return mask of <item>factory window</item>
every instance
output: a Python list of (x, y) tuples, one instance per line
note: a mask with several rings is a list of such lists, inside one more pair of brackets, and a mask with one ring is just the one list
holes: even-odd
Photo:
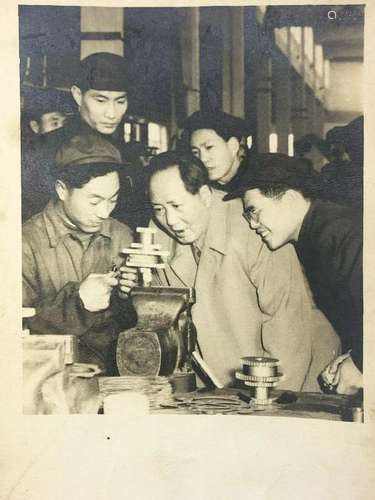
[(131, 123), (125, 123), (124, 126), (124, 141), (127, 143), (131, 141), (131, 132), (132, 126), (131, 128)]
[(313, 29), (310, 27), (304, 27), (303, 33), (304, 39), (304, 44), (305, 54), (308, 59), (311, 65), (314, 61), (314, 36)]
[(330, 62), (329, 60), (325, 60), (324, 63), (324, 86), (327, 90), (330, 86)]
[(152, 122), (148, 123), (148, 146), (156, 149), (158, 153), (167, 151), (168, 147), (168, 138), (167, 129), (165, 126)]
[(248, 149), (250, 150), (252, 148), (253, 144), (253, 140), (252, 136), (248, 136), (246, 140), (247, 146)]
[(320, 78), (322, 78), (324, 73), (324, 63), (323, 46), (321, 45), (315, 45), (315, 58), (314, 56), (315, 62), (315, 68)]
[(269, 152), (272, 153), (276, 153), (278, 150), (278, 135), (275, 133), (271, 133), (269, 136)]
[(294, 134), (290, 133), (289, 135), (288, 133), (288, 156), (294, 157)]

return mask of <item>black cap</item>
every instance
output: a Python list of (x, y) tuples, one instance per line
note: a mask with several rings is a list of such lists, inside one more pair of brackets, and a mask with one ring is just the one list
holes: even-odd
[(56, 160), (55, 164), (57, 169), (67, 167), (77, 167), (95, 164), (118, 166), (122, 165), (120, 152), (110, 143), (98, 134), (89, 133), (75, 136), (61, 146), (56, 155)]
[(251, 134), (249, 126), (246, 121), (238, 117), (226, 113), (219, 110), (210, 112), (197, 111), (188, 117), (183, 124), (183, 139), (189, 141), (191, 136), (194, 131), (202, 129), (210, 129), (215, 131), (220, 136), (228, 141), (231, 137), (235, 137), (239, 139), (246, 137)]
[(76, 110), (76, 106), (71, 96), (70, 92), (60, 90), (51, 88), (46, 88), (28, 87), (24, 86), (21, 90), (22, 95), (25, 100), (24, 111), (27, 115), (29, 119), (39, 120), (45, 113), (58, 112), (66, 114), (72, 113)]
[(279, 153), (267, 153), (257, 155), (247, 159), (247, 168), (239, 180), (236, 189), (228, 193), (224, 198), (225, 201), (242, 196), (248, 189), (278, 186), (284, 187), (287, 189), (300, 189), (312, 191), (316, 191), (318, 184), (318, 175), (309, 162), (301, 158), (295, 158)]
[(126, 61), (123, 57), (115, 54), (104, 52), (98, 52), (88, 56), (81, 61), (79, 72), (74, 82), (82, 91), (91, 89), (105, 91), (128, 91), (128, 73)]

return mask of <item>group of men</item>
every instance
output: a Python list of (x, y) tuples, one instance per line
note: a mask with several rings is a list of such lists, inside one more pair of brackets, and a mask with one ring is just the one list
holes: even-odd
[[(184, 124), (182, 148), (155, 156), (141, 182), (142, 187), (136, 194), (139, 225), (150, 224), (157, 229), (156, 239), (169, 254), (166, 269), (155, 271), (154, 285), (195, 287), (196, 293), (192, 314), (198, 335), (198, 347), (209, 368), (223, 385), (231, 385), (244, 355), (264, 355), (279, 358), (284, 376), (280, 387), (300, 391), (336, 390), (340, 393), (355, 393), (362, 385), (362, 219), (346, 208), (316, 199), (313, 174), (304, 161), (279, 154), (248, 155), (246, 151), (246, 128), (243, 121), (218, 111), (214, 113), (195, 112)], [(23, 224), (23, 305), (35, 307), (37, 313), (30, 321), (31, 333), (73, 334), (78, 336), (80, 361), (95, 362), (108, 374), (116, 374), (115, 349), (119, 332), (134, 325), (136, 318), (129, 297), (138, 280), (137, 272), (125, 266), (120, 250), (129, 246), (133, 237), (121, 209), (127, 203), (123, 179), (129, 175), (129, 160), (120, 125), (128, 105), (126, 65), (122, 57), (98, 52), (81, 61), (81, 70), (71, 90), (78, 107), (78, 115), (61, 126), (64, 139), (58, 146), (50, 173), (54, 191), (46, 207)]]

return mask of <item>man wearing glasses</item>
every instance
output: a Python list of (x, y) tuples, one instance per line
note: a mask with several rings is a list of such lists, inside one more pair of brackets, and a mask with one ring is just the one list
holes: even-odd
[(329, 388), (336, 387), (337, 393), (352, 394), (362, 387), (363, 334), (362, 329), (363, 298), (362, 285), (362, 221), (360, 215), (350, 208), (319, 199), (318, 185), (314, 171), (308, 169), (302, 160), (285, 156), (284, 154), (261, 154), (251, 164), (239, 187), (225, 197), (228, 201), (241, 195), (245, 209), (244, 215), (251, 227), (270, 250), (278, 251), (283, 248), (292, 247), (286, 243), (293, 243), (310, 285), (316, 304), (324, 313), (340, 336), (345, 354), (334, 360), (323, 374), (323, 378)]
[(171, 253), (165, 270), (158, 270), (157, 281), (159, 285), (175, 287), (195, 287), (197, 300), (192, 309), (193, 320), (197, 329), (199, 346), (202, 356), (212, 372), (223, 385), (230, 385), (234, 380), (234, 372), (241, 367), (240, 358), (247, 355), (265, 355), (280, 359), (282, 372), (286, 375), (279, 386), (292, 390), (319, 391), (317, 377), (330, 360), (339, 353), (340, 345), (338, 338), (322, 313), (314, 308), (294, 249), (289, 246), (272, 253), (254, 233), (249, 231), (246, 221), (241, 217), (242, 207), (240, 200), (234, 200), (229, 203), (222, 202), (223, 193), (210, 188), (207, 170), (201, 161), (193, 156), (169, 152), (157, 156), (151, 161), (149, 192), (157, 228), (156, 242)]

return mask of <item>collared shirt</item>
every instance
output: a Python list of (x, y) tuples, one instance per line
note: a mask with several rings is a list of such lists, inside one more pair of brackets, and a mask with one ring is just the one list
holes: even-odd
[[(111, 218), (104, 221), (99, 232), (93, 235), (87, 235), (70, 224), (63, 212), (61, 205), (51, 201), (42, 213), (35, 216), (23, 225), (23, 250), (24, 260), (23, 264), (24, 278), (24, 305), (33, 305), (34, 301), (41, 297), (58, 291), (69, 282), (81, 282), (91, 273), (105, 273), (109, 272), (113, 264), (120, 266), (123, 260), (119, 253), (122, 247), (127, 246), (132, 240), (131, 231), (127, 227)], [(35, 275), (36, 269), (39, 275)]]
[[(103, 312), (91, 313), (84, 309), (78, 293), (80, 284), (90, 273), (104, 274), (110, 271), (113, 263), (120, 267), (123, 261), (121, 250), (129, 246), (133, 240), (131, 231), (127, 226), (111, 218), (104, 221), (99, 232), (88, 237), (72, 225), (65, 217), (60, 204), (51, 201), (43, 211), (32, 218), (23, 225), (23, 306), (36, 308), (36, 316), (29, 321), (30, 331), (35, 333), (64, 334), (73, 334), (81, 337), (81, 341), (97, 352), (104, 352), (113, 336), (115, 330), (112, 307)], [(97, 362), (95, 358), (84, 361)]]

